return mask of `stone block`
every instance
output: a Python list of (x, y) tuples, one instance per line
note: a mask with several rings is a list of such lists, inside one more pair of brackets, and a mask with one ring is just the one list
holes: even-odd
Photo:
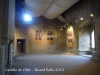
[(98, 60), (100, 60), (100, 53), (94, 51), (93, 53), (92, 51), (92, 58)]

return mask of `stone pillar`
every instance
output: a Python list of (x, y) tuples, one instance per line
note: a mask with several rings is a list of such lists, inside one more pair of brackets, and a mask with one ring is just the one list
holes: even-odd
[(2, 50), (1, 41), (2, 29), (2, 2), (3, 4), (2, 0), (0, 0), (0, 75), (4, 75), (3, 70), (3, 65), (2, 58), (3, 54)]
[(2, 64), (2, 55), (1, 44), (0, 45), (0, 75), (3, 75)]
[(8, 54), (9, 54), (8, 59), (9, 59), (8, 62), (9, 65), (12, 65), (12, 41), (11, 39), (8, 45), (8, 51), (9, 49)]
[[(5, 75), (5, 46), (2, 46), (0, 43), (0, 75)], [(1, 41), (1, 40), (0, 39), (0, 41)]]
[(92, 58), (98, 60), (100, 60), (100, 18), (99, 18), (95, 20), (95, 50), (96, 51), (92, 52)]
[(14, 29), (15, 23), (14, 25), (15, 21), (15, 0), (0, 0), (0, 75), (5, 75), (5, 52), (6, 48), (5, 50), (5, 45), (8, 44), (9, 40), (9, 39), (14, 40)]

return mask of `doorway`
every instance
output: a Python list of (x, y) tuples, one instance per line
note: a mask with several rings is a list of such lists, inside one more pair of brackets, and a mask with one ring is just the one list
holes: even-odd
[(17, 53), (25, 53), (26, 52), (25, 48), (26, 50), (25, 46), (26, 48), (25, 43), (25, 39), (17, 39)]
[(94, 33), (94, 26), (92, 22), (90, 21), (86, 21), (82, 23), (79, 27), (79, 41), (78, 39), (79, 43), (79, 47), (78, 45), (79, 49), (79, 55), (88, 55), (88, 56), (92, 54), (92, 52), (95, 47), (95, 41), (94, 36), (95, 38)]

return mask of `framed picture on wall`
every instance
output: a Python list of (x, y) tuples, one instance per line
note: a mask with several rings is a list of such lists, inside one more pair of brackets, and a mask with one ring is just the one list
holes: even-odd
[(70, 42), (70, 39), (68, 39), (68, 42)]
[(49, 40), (49, 37), (47, 37), (47, 40)]
[(41, 37), (39, 37), (39, 40), (41, 40)]
[(74, 39), (70, 38), (68, 40), (68, 47), (71, 48), (73, 47), (73, 40)]
[(35, 43), (37, 44), (41, 44), (41, 30), (36, 30), (35, 33)]
[(53, 40), (52, 36), (50, 39), (51, 40)]
[(47, 39), (47, 43), (50, 44), (54, 43), (53, 42), (53, 36), (52, 38), (53, 32), (51, 31), (47, 31), (47, 35), (48, 35)]
[(73, 39), (70, 39), (70, 42), (73, 42)]
[(47, 34), (48, 35), (53, 35), (53, 32), (52, 31), (48, 31)]
[(68, 31), (67, 34), (68, 36), (72, 36), (72, 31)]
[(68, 39), (68, 42), (73, 42), (73, 39)]
[(41, 30), (36, 30), (36, 32), (35, 36), (40, 36), (41, 34)]
[(38, 40), (38, 37), (36, 35), (35, 40)]

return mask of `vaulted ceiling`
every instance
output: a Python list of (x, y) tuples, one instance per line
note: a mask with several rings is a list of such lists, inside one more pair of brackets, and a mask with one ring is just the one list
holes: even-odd
[(52, 19), (57, 18), (60, 20), (64, 21), (64, 19), (61, 15), (61, 14), (72, 6), (80, 0), (25, 0), (25, 5), (24, 3), (25, 7), (25, 11), (33, 15), (33, 17), (37, 17), (42, 16), (48, 19)]

